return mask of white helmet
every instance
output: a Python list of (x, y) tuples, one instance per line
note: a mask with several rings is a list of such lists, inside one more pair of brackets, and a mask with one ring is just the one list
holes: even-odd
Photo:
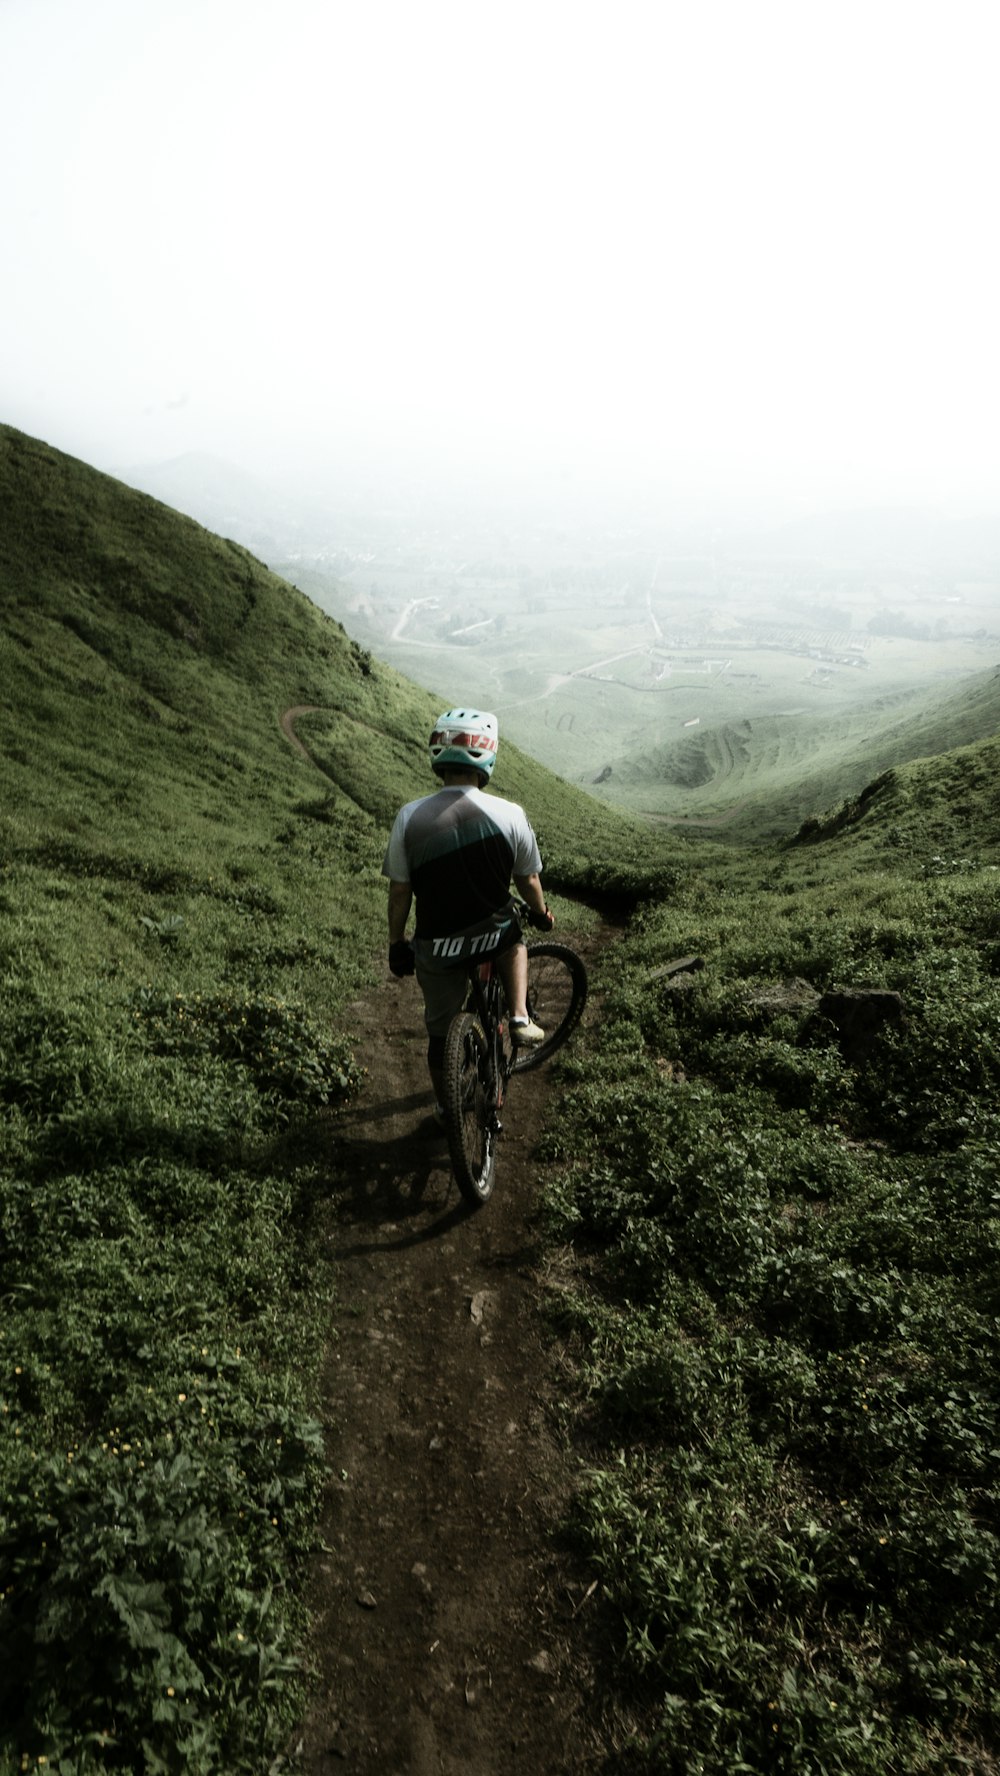
[(438, 717), (429, 741), (431, 767), (436, 772), (449, 768), (472, 768), (482, 773), (488, 779), (495, 765), (498, 746), (498, 721), (494, 714), (465, 707), (448, 710)]

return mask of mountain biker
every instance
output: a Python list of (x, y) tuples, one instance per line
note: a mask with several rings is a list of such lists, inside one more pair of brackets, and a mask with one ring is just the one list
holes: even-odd
[[(528, 965), (520, 920), (510, 892), (511, 877), (528, 909), (528, 922), (537, 929), (552, 930), (555, 921), (546, 904), (540, 881), (541, 861), (535, 836), (520, 805), (485, 793), (499, 750), (497, 716), (468, 706), (445, 711), (435, 723), (429, 742), (431, 768), (441, 781), (439, 790), (407, 804), (396, 815), (382, 868), (389, 881), (388, 916), (389, 968), (398, 978), (415, 972), (423, 994), (428, 1040), (428, 1066), (437, 1101), (435, 1118), (442, 1119), (444, 1045), (449, 1022), (465, 1003), (469, 962), (477, 956), (497, 962), (507, 1001), (512, 1041), (535, 1046), (546, 1034), (527, 1014)], [(417, 903), (413, 943), (404, 937), (413, 898)]]

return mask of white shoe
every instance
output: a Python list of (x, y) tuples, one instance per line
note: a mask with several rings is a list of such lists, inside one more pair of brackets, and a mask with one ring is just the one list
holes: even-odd
[(535, 1046), (545, 1041), (546, 1031), (527, 1017), (519, 1018), (511, 1017), (510, 1022), (510, 1030), (512, 1041), (517, 1045)]

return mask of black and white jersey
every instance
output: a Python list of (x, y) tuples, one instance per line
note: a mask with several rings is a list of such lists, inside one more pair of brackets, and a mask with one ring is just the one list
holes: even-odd
[(383, 862), (383, 874), (398, 883), (410, 883), (416, 900), (416, 938), (438, 938), (468, 929), (509, 902), (511, 875), (528, 876), (541, 870), (541, 861), (535, 836), (521, 806), (467, 786), (449, 787), (405, 805), (396, 817)]

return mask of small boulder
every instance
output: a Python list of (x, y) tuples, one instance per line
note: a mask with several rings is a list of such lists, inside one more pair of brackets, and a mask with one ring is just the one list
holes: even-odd
[(836, 1030), (841, 1053), (850, 1066), (862, 1064), (869, 1055), (876, 1040), (887, 1027), (901, 1028), (905, 1022), (905, 1005), (900, 993), (886, 989), (843, 987), (829, 990), (822, 995), (803, 1034), (808, 1040), (811, 1025), (818, 1035), (815, 1026), (822, 1021)]
[[(705, 965), (703, 958), (697, 955), (674, 958), (668, 963), (650, 971), (646, 977), (649, 982), (662, 981), (674, 982), (679, 977), (687, 977), (703, 969)], [(683, 984), (693, 984), (686, 980)]]

